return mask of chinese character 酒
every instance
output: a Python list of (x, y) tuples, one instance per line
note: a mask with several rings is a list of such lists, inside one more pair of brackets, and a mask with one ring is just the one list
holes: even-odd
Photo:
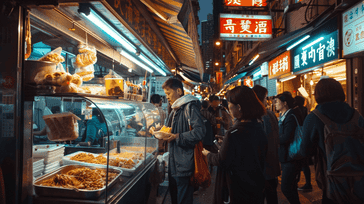
[(227, 21), (226, 25), (225, 23), (224, 25), (226, 30), (231, 30), (231, 33), (234, 33), (234, 26), (237, 25), (232, 23), (232, 19), (229, 19), (225, 21)]
[(250, 28), (251, 21), (249, 20), (242, 20), (240, 24), (242, 29), (240, 32), (242, 33), (243, 32), (247, 32), (251, 33), (253, 32), (249, 30)]
[(256, 24), (255, 32), (257, 32), (259, 28), (259, 33), (266, 33), (267, 31), (267, 21), (259, 21), (259, 24), (257, 21)]

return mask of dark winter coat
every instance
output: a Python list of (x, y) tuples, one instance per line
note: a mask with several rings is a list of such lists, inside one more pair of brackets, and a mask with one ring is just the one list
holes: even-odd
[(237, 121), (233, 127), (227, 132), (224, 139), (219, 153), (211, 153), (207, 156), (209, 164), (218, 166), (218, 176), (215, 184), (214, 203), (218, 204), (222, 203), (222, 197), (221, 192), (225, 189), (224, 184), (228, 187), (230, 196), (231, 204), (238, 203), (259, 203), (262, 196), (265, 182), (264, 173), (264, 163), (267, 151), (267, 139), (263, 127), (263, 125), (256, 120), (251, 121), (253, 122), (243, 122)]
[[(302, 152), (304, 156), (309, 157), (315, 156), (315, 160), (316, 180), (318, 185), (321, 189), (325, 190), (324, 182), (326, 184), (326, 178), (321, 168), (326, 167), (327, 160), (326, 155), (326, 151), (324, 141), (324, 124), (314, 113), (310, 113), (306, 118), (303, 126), (304, 130), (303, 131)], [(316, 108), (321, 113), (326, 116), (331, 120), (336, 123), (340, 124), (344, 124), (351, 120), (354, 113), (354, 109), (350, 107), (347, 103), (343, 102), (336, 101), (334, 102), (330, 102), (318, 105)], [(363, 192), (364, 186), (364, 180), (360, 183), (363, 187), (360, 192), (353, 191), (363, 200), (364, 200), (364, 196)], [(358, 122), (360, 127), (364, 127), (364, 120), (362, 116), (360, 116)]]
[(262, 120), (263, 118), (264, 129), (266, 133), (268, 142), (268, 149), (267, 156), (265, 162), (265, 176), (266, 180), (269, 180), (274, 179), (281, 174), (281, 170), (280, 169), (278, 153), (279, 141), (279, 132), (278, 121), (275, 115), (272, 111), (267, 110), (267, 114), (263, 116)]
[[(221, 124), (221, 129), (222, 127), (227, 130), (228, 130), (232, 127), (233, 123), (232, 119), (230, 115), (227, 111), (223, 106), (218, 106), (216, 109), (216, 110), (210, 106), (208, 109), (208, 111), (216, 117), (222, 117), (222, 121), (220, 122), (218, 121), (216, 122)], [(216, 134), (220, 134), (220, 132), (216, 127)]]
[(282, 162), (288, 162), (290, 161), (288, 157), (288, 148), (289, 146), (292, 142), (293, 141), (297, 124), (296, 120), (294, 116), (295, 115), (297, 119), (299, 124), (302, 125), (303, 123), (302, 116), (298, 113), (292, 109), (291, 108), (285, 117), (285, 118), (281, 123), (279, 126), (279, 143), (280, 145), (278, 151), (279, 157), (279, 161)]
[[(204, 135), (206, 131), (200, 111), (201, 107), (198, 98), (191, 95), (185, 95), (175, 101), (172, 106), (172, 110), (167, 120), (168, 127), (172, 127), (172, 133), (179, 133), (179, 137), (177, 139), (170, 142), (168, 147), (169, 151), (169, 169), (171, 176), (178, 177), (182, 177), (191, 176), (194, 171), (194, 148), (197, 143), (202, 140)], [(192, 131), (190, 131), (189, 126), (188, 119), (190, 119), (190, 123), (192, 127)]]

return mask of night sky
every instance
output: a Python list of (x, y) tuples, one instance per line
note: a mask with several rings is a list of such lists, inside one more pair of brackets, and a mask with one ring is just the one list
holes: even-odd
[[(210, 12), (212, 15), (213, 9), (213, 0), (199, 0), (200, 7), (200, 11), (198, 13), (199, 18), (200, 22), (204, 20), (207, 20), (207, 16)], [(200, 37), (201, 39), (201, 22), (200, 25), (199, 24), (198, 29)]]

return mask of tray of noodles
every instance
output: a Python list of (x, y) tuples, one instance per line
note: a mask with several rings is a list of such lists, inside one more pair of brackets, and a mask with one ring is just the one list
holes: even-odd
[[(87, 199), (97, 199), (105, 191), (106, 187), (106, 168), (95, 167), (91, 166), (73, 165), (69, 165), (61, 167), (55, 171), (44, 175), (40, 177), (35, 180), (34, 185), (35, 191), (38, 196), (47, 196), (68, 198)], [(123, 170), (113, 169), (115, 168), (109, 168), (108, 181), (108, 188), (115, 184), (121, 175)]]
[[(73, 164), (75, 165), (92, 166), (106, 168), (107, 162), (107, 157), (101, 154), (96, 154), (80, 151), (78, 151), (71, 154), (64, 156), (62, 160), (64, 165), (69, 165)], [(122, 175), (125, 176), (131, 176), (137, 169), (141, 164), (142, 162), (138, 160), (126, 159), (109, 157), (109, 168), (119, 169), (122, 170)]]

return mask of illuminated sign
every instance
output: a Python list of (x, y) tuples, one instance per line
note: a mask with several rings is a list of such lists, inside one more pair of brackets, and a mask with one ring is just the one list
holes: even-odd
[(220, 84), (222, 81), (222, 72), (216, 72), (216, 84)]
[(333, 60), (338, 58), (338, 30), (327, 35), (312, 37), (304, 43), (292, 50), (293, 56), (292, 62), (293, 66), (293, 72), (299, 71), (319, 65)]
[(226, 5), (224, 6), (234, 6), (251, 7), (258, 7), (267, 6), (266, 0), (225, 0), (224, 4)]
[(220, 36), (221, 40), (247, 41), (269, 40), (272, 36), (272, 19), (270, 15), (256, 15), (234, 14), (220, 14)]
[(248, 77), (244, 79), (244, 85), (250, 87), (251, 89), (254, 85), (254, 84), (253, 80), (249, 77)]
[(363, 19), (364, 15), (364, 2), (360, 1), (359, 3), (352, 7), (342, 14), (342, 23), (343, 27), (342, 31), (343, 41), (343, 54), (344, 56), (358, 52), (364, 51), (364, 45), (363, 47), (364, 39), (364, 23)]
[(277, 77), (278, 76), (291, 72), (291, 55), (290, 51), (287, 51), (285, 52), (269, 62), (269, 72), (268, 74), (269, 78)]

